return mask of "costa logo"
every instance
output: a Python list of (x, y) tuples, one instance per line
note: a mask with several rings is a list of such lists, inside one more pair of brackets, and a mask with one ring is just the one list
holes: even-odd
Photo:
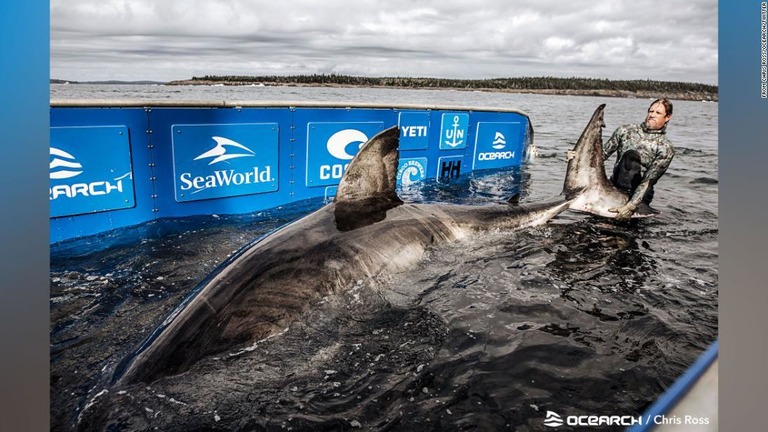
[(350, 162), (365, 142), (383, 128), (383, 123), (379, 122), (339, 123), (319, 123), (309, 122), (307, 128), (307, 162), (306, 183), (307, 187), (337, 185), (343, 176)]

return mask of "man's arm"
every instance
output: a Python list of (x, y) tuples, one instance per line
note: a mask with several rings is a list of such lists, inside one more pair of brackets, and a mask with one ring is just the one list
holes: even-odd
[(624, 206), (611, 209), (608, 211), (617, 213), (616, 219), (624, 221), (629, 220), (636, 210), (638, 205), (642, 202), (645, 195), (651, 186), (653, 186), (666, 171), (670, 164), (674, 156), (674, 150), (670, 144), (663, 153), (657, 156), (646, 171), (641, 182), (635, 190), (634, 194)]
[(606, 160), (618, 149), (619, 144), (623, 139), (623, 133), (625, 127), (621, 126), (615, 130), (610, 138), (603, 146), (603, 159)]
[(641, 203), (647, 191), (663, 176), (670, 164), (674, 156), (674, 149), (670, 146), (664, 154), (658, 156), (651, 164), (644, 174), (643, 178), (628, 202), (629, 203), (636, 207)]

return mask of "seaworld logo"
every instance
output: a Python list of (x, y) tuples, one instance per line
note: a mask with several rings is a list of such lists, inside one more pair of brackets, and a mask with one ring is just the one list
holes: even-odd
[[(123, 184), (123, 180), (127, 177), (132, 177), (130, 172), (115, 179), (66, 184), (57, 184), (49, 188), (49, 199), (52, 201), (61, 198), (90, 197), (108, 195), (114, 192), (122, 193), (124, 191)], [(51, 147), (50, 152), (52, 159), (49, 165), (51, 180), (62, 180), (78, 176), (84, 172), (82, 165), (69, 153), (57, 148)]]
[[(246, 170), (227, 169), (219, 170), (203, 175), (196, 175), (190, 172), (184, 172), (179, 177), (181, 191), (190, 191), (194, 194), (210, 189), (232, 186), (239, 186), (256, 184), (274, 181), (271, 171), (271, 166), (262, 167), (256, 166), (248, 166)], [(209, 166), (237, 158), (255, 157), (256, 153), (246, 146), (231, 139), (219, 136), (211, 136), (216, 143), (213, 148), (192, 159), (196, 161), (210, 159)]]
[[(216, 143), (215, 147), (208, 151), (194, 158), (194, 160), (198, 160), (212, 158), (208, 165), (211, 165), (231, 159), (243, 157), (254, 157), (256, 153), (247, 147), (237, 142), (227, 138), (218, 136), (213, 136), (212, 138)], [(240, 149), (248, 153), (229, 153), (227, 152), (232, 149)]]
[(244, 172), (238, 172), (233, 169), (227, 170), (218, 170), (213, 172), (213, 174), (204, 176), (193, 176), (192, 173), (183, 173), (179, 178), (182, 184), (180, 188), (182, 191), (195, 190), (191, 193), (197, 193), (208, 189), (231, 186), (240, 186), (274, 181), (271, 175), (271, 166), (263, 168), (257, 167), (253, 167), (252, 171)]

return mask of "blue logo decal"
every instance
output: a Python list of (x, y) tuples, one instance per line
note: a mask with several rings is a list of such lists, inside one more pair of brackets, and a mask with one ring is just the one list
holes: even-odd
[(439, 182), (446, 183), (453, 179), (459, 178), (461, 172), (463, 156), (452, 156), (450, 157), (440, 157), (438, 160), (438, 167), (436, 179)]
[(440, 142), (439, 148), (442, 150), (462, 149), (467, 147), (467, 139), (469, 123), (469, 114), (465, 113), (444, 113), (442, 116)]
[(399, 150), (424, 150), (428, 148), (429, 134), (429, 112), (400, 112), (399, 117), (398, 124), (400, 128), (400, 133)]
[(106, 126), (104, 127), (52, 127), (50, 131), (50, 149), (49, 172), (50, 184), (49, 193), (51, 218), (112, 210), (135, 207), (135, 199), (128, 129), (123, 126)]
[(306, 186), (310, 187), (338, 185), (348, 165), (363, 144), (383, 129), (383, 122), (329, 123), (315, 123), (308, 123), (308, 130)]
[(509, 167), (520, 163), (522, 146), (521, 123), (479, 122), (477, 128), (475, 151), (473, 162), (473, 170), (489, 169)]
[(184, 202), (270, 192), (278, 190), (278, 125), (274, 123), (253, 124), (174, 125), (172, 125), (172, 145), (173, 149), (175, 196), (177, 202)]
[(426, 179), (427, 158), (403, 158), (405, 159), (400, 159), (398, 168), (397, 179), (398, 184), (405, 186), (411, 185), (411, 184), (422, 181)]
[(337, 192), (338, 187), (336, 186), (329, 186), (325, 188), (325, 194), (324, 198), (325, 202), (329, 202), (333, 200), (334, 199)]

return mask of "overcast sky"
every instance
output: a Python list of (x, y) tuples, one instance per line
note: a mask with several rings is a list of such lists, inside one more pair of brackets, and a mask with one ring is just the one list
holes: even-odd
[(717, 84), (717, 0), (704, 0), (372, 0), (51, 0), (51, 78), (75, 80), (174, 80), (206, 75), (279, 75), (325, 73), (371, 76), (412, 76), (478, 79), (501, 77), (544, 76), (681, 81)]

